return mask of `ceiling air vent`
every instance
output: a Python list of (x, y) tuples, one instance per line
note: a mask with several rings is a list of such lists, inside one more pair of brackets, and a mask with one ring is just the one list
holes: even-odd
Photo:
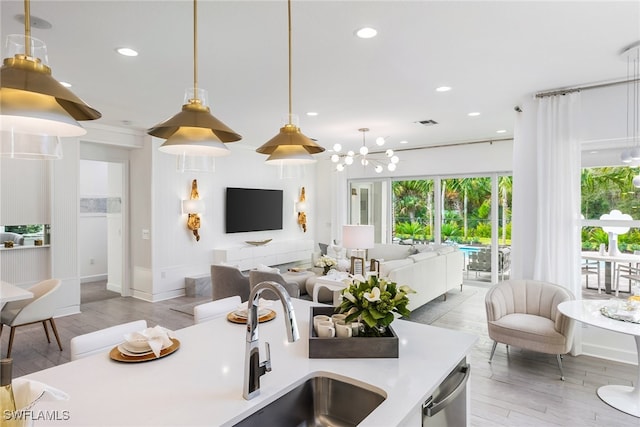
[(432, 126), (438, 124), (435, 120), (424, 120), (416, 122), (419, 123), (425, 126)]

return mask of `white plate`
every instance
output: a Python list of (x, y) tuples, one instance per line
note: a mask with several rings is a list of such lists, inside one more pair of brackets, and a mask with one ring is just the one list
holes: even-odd
[[(248, 317), (246, 308), (242, 310), (238, 310), (234, 311), (234, 314), (238, 317), (242, 318), (246, 318)], [(270, 312), (270, 309), (264, 308), (258, 310), (258, 317), (262, 317), (266, 315)]]
[(138, 357), (146, 355), (152, 353), (152, 351), (150, 348), (148, 351), (140, 352), (139, 351), (133, 352), (129, 351), (124, 347), (124, 343), (117, 346), (118, 350), (123, 354), (127, 356), (136, 357)]

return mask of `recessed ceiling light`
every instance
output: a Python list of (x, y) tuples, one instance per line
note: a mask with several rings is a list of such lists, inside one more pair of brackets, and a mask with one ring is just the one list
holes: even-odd
[(599, 152), (597, 151), (593, 150), (595, 151), (590, 151), (590, 154), (596, 154)]
[(471, 112), (467, 114), (469, 115), (467, 116), (474, 117), (479, 116), (480, 114), (480, 112)]
[(408, 141), (406, 140), (402, 140), (401, 139), (400, 144), (408, 144)]
[(377, 31), (373, 28), (369, 27), (366, 27), (356, 30), (355, 34), (360, 38), (366, 39), (375, 37), (377, 35)]
[(310, 111), (305, 114), (308, 116), (318, 116), (318, 113), (313, 111)]
[(446, 92), (451, 90), (453, 88), (446, 86), (443, 86), (436, 88), (436, 91), (439, 92)]
[(499, 129), (501, 130), (497, 130), (496, 133), (501, 134), (506, 133), (507, 131), (503, 129)]
[(120, 55), (132, 57), (138, 56), (138, 52), (133, 49), (124, 47), (123, 47), (115, 49)]
[(60, 84), (65, 87), (68, 88), (72, 86), (71, 84), (63, 81), (60, 81)]

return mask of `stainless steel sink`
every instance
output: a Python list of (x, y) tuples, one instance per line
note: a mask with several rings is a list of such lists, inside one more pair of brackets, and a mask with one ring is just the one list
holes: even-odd
[(294, 426), (298, 427), (345, 426), (356, 426), (386, 399), (386, 395), (382, 390), (346, 379), (340, 379), (320, 374), (304, 380), (284, 395), (240, 421), (234, 426), (274, 426), (283, 427)]

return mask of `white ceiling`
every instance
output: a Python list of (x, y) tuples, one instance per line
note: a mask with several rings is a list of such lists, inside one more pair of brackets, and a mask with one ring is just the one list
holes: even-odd
[[(622, 49), (640, 39), (640, 1), (631, 1), (331, 1), (294, 0), (292, 4), (293, 38), (293, 113), (299, 114), (301, 131), (328, 149), (338, 142), (355, 149), (363, 142), (357, 128), (370, 127), (366, 145), (373, 146), (375, 137), (386, 136), (393, 149), (513, 137), (514, 107), (536, 92), (627, 78), (626, 63), (618, 56)], [(34, 29), (32, 34), (46, 42), (54, 78), (74, 84), (71, 90), (104, 115), (98, 123), (146, 129), (180, 111), (185, 89), (193, 84), (192, 1), (77, 1), (31, 0), (31, 15), (48, 20), (54, 28), (46, 30)], [(199, 86), (208, 90), (213, 114), (244, 137), (239, 143), (257, 147), (273, 137), (285, 120), (288, 107), (287, 42), (287, 1), (198, 1)], [(23, 32), (23, 26), (13, 18), (23, 12), (23, 1), (1, 0), (1, 35)], [(354, 37), (355, 29), (369, 25), (379, 30), (376, 38), (365, 40)], [(113, 49), (121, 46), (135, 47), (141, 54), (134, 58), (120, 56)], [(439, 123), (428, 128), (415, 122), (430, 119)], [(438, 94), (434, 88), (445, 85), (454, 90)], [(625, 116), (625, 100), (615, 104)], [(307, 117), (307, 111), (318, 111), (317, 117)], [(472, 110), (482, 113), (477, 117), (467, 117)]]

